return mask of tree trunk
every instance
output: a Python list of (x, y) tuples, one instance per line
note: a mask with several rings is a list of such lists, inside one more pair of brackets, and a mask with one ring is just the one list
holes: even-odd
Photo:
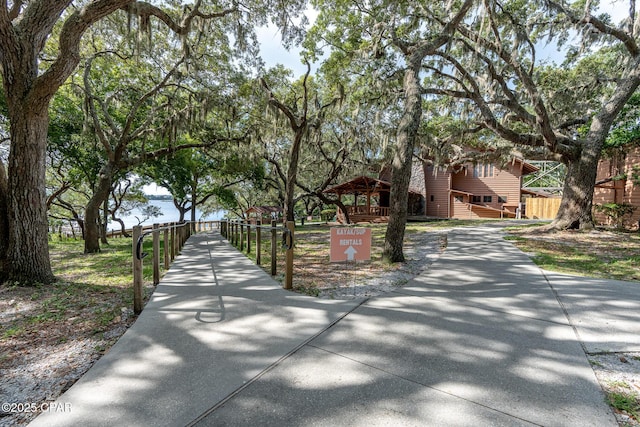
[(348, 208), (346, 207), (342, 201), (338, 200), (335, 203), (338, 207), (343, 213), (345, 219), (345, 223), (347, 224), (351, 224), (351, 220), (348, 212)]
[(284, 210), (285, 221), (295, 221), (295, 205), (294, 192), (296, 183), (299, 160), (299, 154), (304, 134), (306, 130), (306, 126), (300, 126), (295, 130), (294, 141), (290, 149), (289, 156), (289, 166), (287, 172), (287, 179), (285, 191)]
[(9, 100), (10, 106), (11, 143), (8, 166), (7, 206), (8, 242), (5, 263), (8, 279), (26, 284), (43, 283), (52, 283), (55, 279), (51, 269), (48, 246), (48, 223), (46, 206), (45, 175), (46, 168), (45, 164), (48, 123), (48, 101), (36, 106), (30, 105), (23, 99), (16, 100), (15, 96)]
[(109, 201), (108, 196), (103, 202), (102, 216), (102, 220), (100, 223), (100, 240), (102, 244), (106, 245), (108, 244), (107, 237), (108, 215), (109, 214), (108, 209), (108, 205)]
[(194, 223), (196, 222), (196, 211), (197, 191), (197, 184), (192, 185), (191, 202), (191, 213), (190, 218), (191, 216), (191, 222)]
[(100, 252), (100, 209), (104, 201), (108, 198), (111, 189), (113, 170), (111, 166), (108, 164), (103, 166), (100, 172), (97, 186), (86, 207), (85, 218), (85, 244), (84, 253), (96, 253)]
[(7, 196), (8, 198), (8, 187), (7, 176), (4, 164), (0, 158), (0, 283), (6, 279), (7, 270), (6, 269), (6, 257), (8, 246), (8, 236), (9, 234), (8, 219), (7, 215), (8, 211)]
[(422, 114), (422, 103), (419, 79), (420, 61), (409, 61), (404, 77), (403, 87), (405, 102), (402, 116), (398, 125), (396, 147), (395, 153), (391, 168), (392, 172), (390, 196), (389, 221), (385, 236), (383, 258), (391, 262), (404, 262), (403, 245), (408, 205), (408, 194), (412, 165), (412, 158)]
[(586, 145), (577, 158), (570, 160), (567, 166), (567, 175), (565, 181), (562, 200), (556, 218), (548, 227), (552, 229), (592, 229), (594, 225), (592, 213), (592, 204), (598, 164), (600, 157), (602, 143), (596, 142)]
[(130, 238), (132, 236), (128, 233), (127, 233), (125, 224), (123, 220), (121, 218), (115, 217), (115, 214), (112, 214), (112, 219), (120, 224), (121, 231), (121, 235), (126, 238)]

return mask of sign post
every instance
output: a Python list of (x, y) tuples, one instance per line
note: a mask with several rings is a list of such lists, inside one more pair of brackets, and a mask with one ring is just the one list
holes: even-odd
[(361, 261), (368, 261), (371, 257), (371, 228), (334, 227), (330, 229), (330, 262)]

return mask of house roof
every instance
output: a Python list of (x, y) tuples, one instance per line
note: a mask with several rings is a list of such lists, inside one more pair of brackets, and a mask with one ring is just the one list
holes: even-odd
[(535, 191), (524, 188), (522, 188), (521, 191), (522, 194), (526, 194), (531, 195), (536, 197), (545, 198), (549, 198), (549, 194), (541, 191)]
[[(390, 191), (391, 183), (378, 179), (366, 176), (359, 176), (351, 180), (324, 190), (324, 193), (330, 193), (339, 195), (346, 194), (368, 194), (372, 195)], [(409, 193), (421, 194), (419, 191), (409, 188)]]
[(449, 191), (453, 194), (459, 194), (466, 195), (470, 196), (474, 194), (472, 193), (463, 191), (454, 189), (450, 189)]
[(353, 194), (357, 193), (362, 194), (373, 194), (383, 192), (389, 192), (391, 185), (389, 182), (366, 176), (359, 176), (351, 180), (324, 190), (324, 193), (331, 193), (339, 195), (344, 194)]
[(527, 175), (538, 171), (540, 169), (539, 168), (523, 160), (517, 159), (515, 160), (520, 161), (521, 161), (523, 165), (523, 175)]

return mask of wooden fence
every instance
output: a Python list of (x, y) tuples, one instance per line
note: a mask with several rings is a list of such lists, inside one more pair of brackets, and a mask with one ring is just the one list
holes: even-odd
[(220, 227), (220, 221), (200, 221), (192, 222), (156, 224), (147, 227), (135, 226), (131, 231), (132, 235), (133, 273), (134, 303), (134, 312), (140, 315), (143, 305), (143, 276), (142, 271), (143, 259), (150, 254), (143, 253), (143, 239), (151, 233), (153, 239), (151, 256), (153, 268), (153, 284), (157, 285), (160, 281), (160, 233), (162, 233), (163, 243), (163, 254), (164, 269), (167, 270), (192, 233), (211, 230)]
[[(277, 275), (277, 235), (279, 231), (282, 232), (282, 247), (286, 250), (285, 255), (285, 276), (283, 286), (284, 289), (292, 289), (293, 285), (293, 267), (295, 224), (293, 221), (287, 221), (285, 227), (278, 227), (276, 220), (272, 220), (270, 225), (262, 225), (260, 221), (254, 222), (250, 222), (238, 220), (223, 220), (220, 224), (220, 232), (231, 244), (237, 247), (241, 251), (246, 251), (249, 255), (252, 251), (252, 243), (254, 243), (255, 250), (256, 264), (261, 266), (262, 260), (262, 231), (264, 230), (268, 232), (271, 241), (270, 248), (270, 271), (272, 276)], [(254, 240), (251, 239), (254, 234)]]
[(525, 212), (526, 217), (532, 219), (554, 219), (556, 216), (561, 202), (561, 198), (527, 198)]
[[(278, 233), (282, 232), (282, 246), (286, 249), (285, 258), (285, 278), (283, 288), (292, 289), (293, 261), (294, 231), (295, 226), (294, 222), (287, 222), (286, 227), (278, 226), (275, 220), (269, 225), (263, 225), (259, 222), (251, 223), (238, 220), (223, 220), (221, 221), (209, 221), (157, 224), (145, 227), (137, 226), (131, 230), (132, 236), (134, 302), (134, 313), (140, 314), (143, 307), (143, 276), (142, 271), (143, 259), (150, 255), (153, 267), (153, 284), (157, 285), (160, 281), (160, 262), (164, 261), (164, 269), (167, 270), (190, 236), (198, 232), (219, 229), (222, 236), (241, 251), (251, 254), (253, 246), (256, 257), (256, 264), (261, 265), (262, 261), (262, 231), (265, 229), (270, 239), (271, 276), (275, 276), (277, 272)], [(143, 252), (143, 244), (144, 238), (149, 235), (153, 236), (152, 249), (150, 253)], [(163, 240), (163, 251), (161, 259), (160, 243), (161, 235)]]

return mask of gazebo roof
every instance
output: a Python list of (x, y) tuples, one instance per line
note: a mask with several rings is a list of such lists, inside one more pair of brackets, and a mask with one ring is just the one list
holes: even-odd
[(390, 192), (391, 183), (374, 178), (365, 176), (359, 176), (349, 181), (324, 190), (324, 193), (331, 193), (339, 195), (346, 194), (377, 194), (381, 192)]
[(265, 215), (265, 214), (278, 213), (282, 212), (282, 208), (277, 206), (252, 206), (246, 210), (246, 213), (255, 213)]

